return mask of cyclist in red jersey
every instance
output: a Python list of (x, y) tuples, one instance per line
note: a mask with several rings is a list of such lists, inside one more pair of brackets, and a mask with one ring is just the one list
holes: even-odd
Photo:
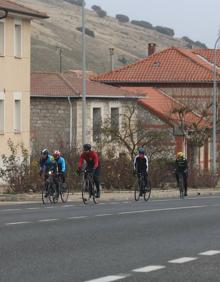
[(101, 197), (100, 196), (100, 185), (99, 181), (100, 167), (100, 163), (99, 158), (97, 152), (91, 150), (91, 145), (89, 144), (84, 144), (83, 147), (83, 152), (80, 157), (78, 164), (78, 168), (77, 172), (79, 173), (81, 172), (84, 161), (86, 162), (86, 170), (92, 170), (93, 172), (94, 184), (95, 182), (97, 192), (96, 195), (97, 198)]

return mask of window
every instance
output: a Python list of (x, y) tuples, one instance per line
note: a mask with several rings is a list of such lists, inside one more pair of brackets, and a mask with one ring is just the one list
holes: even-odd
[[(116, 134), (119, 130), (119, 108), (111, 108), (111, 127), (115, 132)], [(112, 137), (113, 139), (113, 136)]]
[(4, 56), (4, 22), (1, 22), (0, 20), (0, 56)]
[(16, 100), (15, 98), (14, 103), (14, 131), (17, 133), (21, 132), (21, 100)]
[(4, 100), (2, 96), (1, 98), (1, 92), (0, 95), (0, 134), (4, 133)]
[(14, 41), (14, 56), (20, 58), (21, 58), (22, 54), (21, 52), (22, 48), (21, 30), (21, 23), (17, 22), (16, 21), (14, 28), (15, 28), (14, 33), (15, 31), (14, 39), (15, 43)]
[(97, 142), (100, 141), (101, 137), (101, 128), (102, 124), (101, 115), (101, 108), (93, 108), (93, 141)]

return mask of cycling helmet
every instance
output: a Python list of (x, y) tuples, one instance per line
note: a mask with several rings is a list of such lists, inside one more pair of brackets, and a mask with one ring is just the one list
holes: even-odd
[(144, 148), (142, 147), (141, 146), (138, 150), (139, 154), (144, 154), (145, 152)]
[(178, 152), (177, 155), (177, 157), (182, 158), (184, 156), (183, 152)]
[(84, 144), (83, 146), (83, 150), (86, 151), (90, 151), (91, 149), (91, 145), (89, 144)]
[(48, 149), (43, 149), (41, 152), (42, 155), (44, 156), (48, 156), (49, 152)]
[(58, 159), (61, 155), (61, 154), (59, 150), (55, 150), (53, 153), (53, 155), (54, 159)]

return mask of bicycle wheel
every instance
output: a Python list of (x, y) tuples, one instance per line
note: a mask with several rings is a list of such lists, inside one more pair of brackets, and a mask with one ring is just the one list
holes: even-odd
[(49, 195), (49, 189), (48, 182), (46, 182), (43, 184), (42, 191), (42, 203), (46, 205), (46, 204), (51, 203)]
[(147, 201), (149, 200), (151, 193), (151, 185), (149, 181), (148, 180), (147, 186), (144, 191), (144, 200)]
[(65, 203), (67, 202), (69, 195), (69, 185), (68, 187), (67, 183), (60, 183), (60, 185), (59, 189), (62, 202)]
[(82, 188), (82, 199), (84, 204), (87, 204), (91, 198), (91, 195), (89, 187), (89, 182), (87, 179), (83, 181)]
[(134, 189), (134, 195), (135, 201), (139, 201), (140, 197), (140, 187), (138, 179), (135, 183), (135, 188), (134, 186), (135, 191)]
[(180, 198), (183, 199), (184, 197), (184, 189), (185, 191), (184, 186), (183, 176), (181, 173), (179, 176), (179, 184)]
[(96, 197), (97, 192), (96, 188), (93, 181), (93, 183), (90, 182), (90, 186), (91, 194), (93, 198), (93, 202), (96, 204), (100, 203), (99, 202), (99, 198)]

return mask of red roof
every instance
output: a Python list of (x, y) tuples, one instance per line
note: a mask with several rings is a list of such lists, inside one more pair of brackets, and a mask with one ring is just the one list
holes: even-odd
[(64, 78), (61, 74), (57, 73), (32, 73), (31, 76), (31, 96), (34, 97), (67, 97), (71, 96), (76, 97), (78, 96), (77, 92), (74, 90)]
[[(143, 106), (156, 115), (167, 122), (167, 123), (171, 124), (180, 122), (180, 119), (177, 113), (173, 113), (176, 109), (180, 109), (184, 107), (184, 105), (175, 100), (171, 97), (166, 94), (162, 91), (156, 88), (148, 87), (122, 87), (125, 89), (129, 91), (140, 93), (145, 95), (145, 97), (138, 100), (138, 103)], [(195, 123), (199, 125), (205, 125), (206, 123), (205, 121), (201, 119), (201, 116), (193, 112), (190, 112), (184, 115), (185, 123), (189, 126), (194, 123)]]
[[(207, 55), (206, 59), (201, 57), (204, 51), (199, 51), (199, 49), (195, 49), (195, 50), (172, 47), (170, 47), (158, 53), (156, 53), (137, 62), (112, 71), (113, 72), (104, 73), (93, 77), (92, 80), (108, 83), (146, 83), (159, 82), (163, 83), (182, 82), (186, 83), (193, 82), (212, 82), (213, 78), (212, 65), (207, 59), (209, 58)], [(220, 72), (219, 70), (217, 77), (218, 80), (220, 80)], [(218, 52), (218, 62), (220, 59), (220, 52)]]
[(0, 0), (0, 11), (3, 10), (7, 10), (10, 14), (10, 12), (24, 15), (36, 18), (48, 18), (47, 14), (30, 8), (14, 2), (7, 0)]
[[(204, 58), (208, 61), (212, 63), (214, 63), (214, 49), (192, 49), (192, 52)], [(217, 49), (216, 52), (216, 64), (219, 68), (220, 66), (220, 49)]]
[[(80, 97), (82, 94), (82, 78), (78, 77), (75, 72), (71, 72), (71, 71), (63, 74), (55, 73), (31, 73), (31, 96), (34, 97)], [(87, 97), (110, 98), (137, 98), (142, 96), (139, 93), (138, 95), (120, 88), (107, 85), (98, 82), (94, 82), (87, 79), (86, 86)]]

